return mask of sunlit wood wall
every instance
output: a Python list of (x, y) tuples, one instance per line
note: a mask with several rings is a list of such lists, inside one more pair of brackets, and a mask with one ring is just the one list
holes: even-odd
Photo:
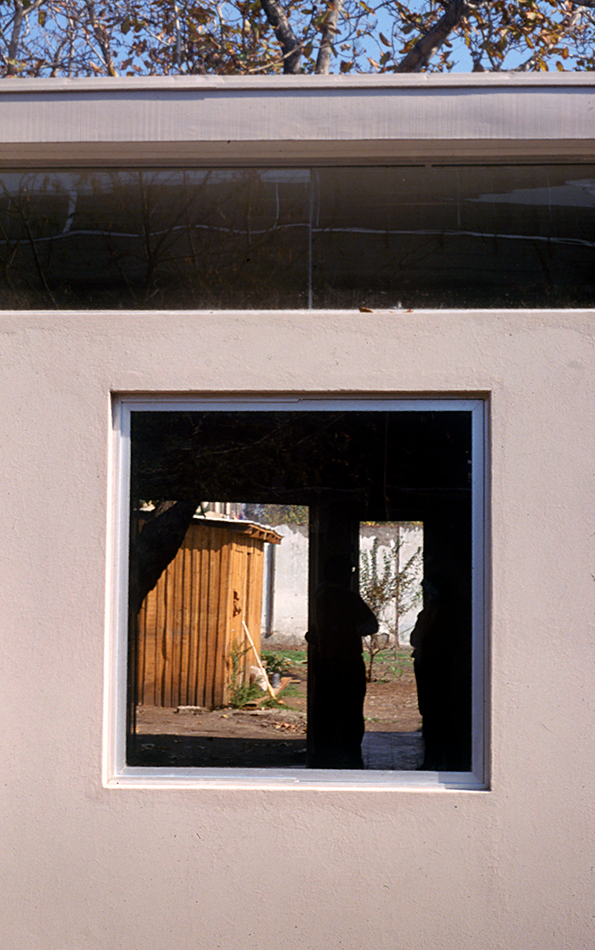
[[(138, 617), (137, 698), (140, 704), (173, 707), (184, 705), (212, 708), (227, 704), (232, 669), (232, 651), (250, 646), (242, 622), (246, 623), (256, 648), (259, 652), (265, 542), (280, 543), (280, 537), (274, 532), (246, 522), (216, 523), (197, 519), (189, 528), (179, 551), (143, 603)], [(249, 648), (240, 664), (246, 676), (256, 662), (253, 651)]]

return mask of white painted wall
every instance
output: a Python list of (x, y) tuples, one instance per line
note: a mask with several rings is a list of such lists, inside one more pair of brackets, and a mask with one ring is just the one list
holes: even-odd
[[(272, 621), (270, 638), (263, 642), (265, 650), (267, 642), (299, 646), (303, 648), (305, 644), (304, 638), (308, 628), (308, 525), (277, 525), (274, 530), (282, 536), (281, 544), (272, 546), (269, 557), (266, 562), (267, 570), (263, 582), (265, 593), (268, 585), (268, 572), (271, 562), (271, 555), (274, 560), (274, 577)], [(263, 618), (267, 605), (263, 604)]]
[[(370, 556), (375, 537), (378, 537), (378, 569), (381, 577), (384, 569), (384, 560), (385, 552), (396, 558), (396, 568), (398, 572), (404, 571), (408, 563), (418, 552), (423, 556), (423, 525), (403, 524), (399, 526), (387, 524), (388, 525), (360, 525), (360, 553), (365, 552)], [(396, 602), (379, 617), (381, 634), (394, 632), (396, 622), (398, 625), (399, 645), (404, 646), (409, 645), (411, 633), (419, 612), (423, 606), (421, 596), (421, 583), (423, 576), (423, 557), (419, 557), (411, 568), (409, 573), (416, 586), (418, 593), (418, 601), (412, 597), (413, 591), (403, 595), (402, 611), (399, 617), (396, 616)]]
[[(211, 950), (233, 948), (380, 950), (591, 950), (595, 944), (594, 893), (595, 682), (594, 517), (595, 318), (586, 312), (450, 312), (401, 314), (311, 313), (0, 313), (2, 465), (0, 477), (0, 601), (3, 635), (1, 662), (3, 709), (1, 946), (17, 950)], [(254, 787), (170, 788), (103, 787), (106, 590), (110, 488), (110, 392), (489, 393), (491, 410), (490, 459), (491, 787), (489, 791), (312, 789)]]
[(592, 115), (595, 99), (595, 84), (590, 73), (487, 73), (413, 74), (334, 76), (184, 76), (65, 80), (38, 80), (0, 85), (0, 159), (14, 167), (52, 163), (63, 168), (65, 161), (100, 166), (114, 161), (141, 164), (159, 162), (175, 166), (190, 163), (236, 165), (248, 162), (295, 164), (296, 149), (307, 150), (311, 163), (349, 164), (355, 154), (365, 164), (383, 164), (403, 160), (440, 162), (445, 159), (506, 161), (526, 160), (527, 151), (546, 162), (574, 159), (592, 161), (595, 132)]
[[(265, 563), (262, 632), (263, 636), (267, 634), (269, 607), (266, 599), (270, 584), (268, 571), (274, 558), (272, 597), (272, 622), (268, 644), (305, 646), (304, 638), (308, 628), (308, 527), (304, 525), (281, 525), (274, 528), (283, 538), (280, 545), (270, 546)], [(423, 551), (423, 528), (405, 525), (398, 529), (394, 526), (380, 526), (362, 525), (360, 531), (360, 551), (370, 552), (375, 536), (379, 537), (379, 550), (378, 563), (382, 571), (384, 554), (393, 548), (398, 561), (397, 571), (402, 571), (417, 551)], [(421, 605), (421, 600), (417, 605), (413, 604), (401, 614), (398, 622), (400, 645), (407, 645)], [(381, 632), (394, 632), (396, 617), (396, 603), (381, 619)], [(418, 568), (412, 573), (420, 586), (423, 573), (421, 559)]]

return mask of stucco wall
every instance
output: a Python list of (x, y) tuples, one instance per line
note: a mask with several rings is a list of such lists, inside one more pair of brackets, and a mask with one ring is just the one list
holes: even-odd
[[(591, 950), (595, 944), (594, 893), (595, 632), (594, 613), (595, 332), (592, 314), (577, 312), (442, 313), (248, 313), (0, 314), (2, 383), (0, 600), (3, 632), (2, 912), (0, 944), (18, 950), (208, 950), (273, 946), (283, 950), (381, 950)], [(489, 791), (313, 789), (221, 788), (105, 788), (102, 781), (106, 624), (106, 571), (110, 498), (110, 392), (283, 393), (490, 393), (491, 414), (491, 787)]]

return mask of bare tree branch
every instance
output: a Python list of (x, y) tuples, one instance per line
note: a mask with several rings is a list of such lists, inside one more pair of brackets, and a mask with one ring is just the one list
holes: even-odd
[(28, 16), (40, 7), (44, 0), (37, 0), (26, 8), (22, 0), (14, 0), (14, 7), (15, 11), (13, 21), (13, 26), (8, 47), (7, 66), (7, 76), (16, 76), (18, 72), (17, 56), (22, 28)]
[[(95, 0), (0, 0), (0, 68), (3, 75), (11, 77), (141, 74), (166, 75), (177, 71), (226, 74), (274, 72), (323, 74), (365, 70), (367, 60), (374, 69), (413, 72), (432, 68), (443, 73), (458, 62), (465, 42), (475, 70), (501, 70), (516, 66), (515, 72), (546, 68), (560, 57), (557, 68), (591, 69), (595, 61), (595, 0), (530, 0), (516, 5), (504, 0), (420, 0), (415, 4), (402, 0), (376, 0), (371, 6), (361, 0), (316, 0), (310, 7), (295, 0), (206, 0), (194, 3), (175, 0), (112, 0), (108, 6)], [(462, 42), (451, 47), (453, 32)]]
[(451, 0), (445, 13), (429, 31), (423, 36), (418, 41), (396, 67), (395, 72), (417, 72), (424, 68), (453, 31), (470, 12), (470, 8), (464, 0)]
[(101, 53), (108, 75), (113, 76), (119, 75), (114, 66), (108, 34), (106, 28), (98, 20), (93, 0), (85, 0), (85, 5), (87, 9), (94, 35), (100, 47)]
[(261, 0), (261, 6), (274, 31), (283, 53), (283, 70), (285, 74), (296, 74), (300, 72), (301, 56), (301, 46), (290, 24), (287, 16), (279, 0)]
[[(277, 65), (284, 64), (286, 59), (290, 56), (294, 56), (296, 51), (292, 51), (282, 56), (269, 60), (262, 65), (257, 67), (247, 69), (245, 74), (253, 74), (266, 71)], [(304, 44), (300, 43), (299, 46), (300, 52), (302, 49)]]
[(328, 74), (330, 70), (330, 66), (333, 38), (337, 31), (337, 27), (338, 19), (342, 9), (344, 0), (330, 0), (328, 13), (326, 14), (322, 31), (322, 41), (319, 50), (315, 71), (316, 74)]

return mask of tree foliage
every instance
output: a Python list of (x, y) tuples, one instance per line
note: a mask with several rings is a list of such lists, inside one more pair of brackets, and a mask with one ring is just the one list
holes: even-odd
[(308, 524), (309, 516), (309, 511), (306, 505), (260, 504), (246, 504), (245, 509), (246, 517), (259, 523), (270, 526), (289, 525), (303, 525)]
[(0, 0), (0, 57), (3, 76), (42, 77), (289, 73), (448, 71), (456, 67), (478, 71), (570, 69), (589, 70), (594, 69), (595, 0), (518, 0), (410, 0), (268, 0), (111, 0), (110, 4), (89, 0)]
[(419, 605), (421, 598), (421, 591), (418, 574), (422, 563), (422, 550), (419, 546), (399, 569), (399, 553), (401, 546), (401, 540), (391, 544), (381, 552), (379, 538), (375, 536), (370, 551), (361, 551), (359, 583), (360, 594), (381, 623), (381, 628), (377, 633), (364, 638), (364, 648), (368, 655), (367, 680), (372, 682), (374, 660), (376, 655), (393, 643), (398, 649), (398, 630), (399, 620), (412, 608)]

